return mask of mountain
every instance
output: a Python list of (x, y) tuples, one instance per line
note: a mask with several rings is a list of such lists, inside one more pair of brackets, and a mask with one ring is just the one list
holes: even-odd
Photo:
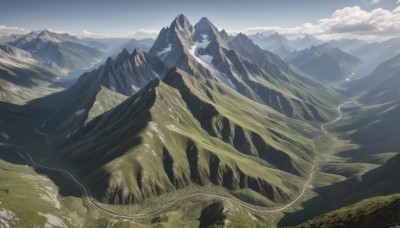
[[(292, 76), (290, 68), (277, 56), (258, 47), (247, 37), (242, 34), (232, 38), (219, 31), (208, 19), (203, 18), (193, 27), (183, 15), (179, 15), (168, 28), (162, 29), (149, 54), (135, 49), (131, 55), (126, 49), (114, 59), (110, 58), (98, 69), (81, 76), (74, 86), (64, 92), (31, 102), (30, 104), (57, 107), (57, 111), (42, 130), (52, 135), (51, 142), (56, 149), (53, 158), (71, 166), (87, 184), (94, 197), (102, 202), (113, 204), (137, 204), (155, 196), (166, 197), (177, 190), (190, 191), (192, 185), (219, 187), (239, 198), (258, 205), (278, 205), (293, 200), (300, 190), (302, 180), (309, 175), (311, 158), (315, 155), (312, 138), (319, 130), (305, 122), (291, 118), (323, 120), (334, 112), (321, 106), (315, 107), (311, 104), (327, 95), (324, 87), (309, 80)], [(172, 68), (164, 78), (168, 67)], [(336, 102), (329, 98), (327, 102)]]
[(22, 104), (30, 100), (55, 91), (54, 89), (46, 88), (56, 80), (57, 76), (53, 71), (49, 71), (47, 67), (38, 62), (30, 53), (16, 47), (8, 45), (0, 45), (0, 101), (4, 101), (17, 104)]
[(50, 67), (54, 64), (59, 67), (71, 71), (91, 66), (95, 62), (99, 61), (101, 54), (97, 49), (83, 45), (79, 38), (65, 34), (60, 34), (44, 30), (45, 31), (38, 32), (34, 31), (8, 44), (24, 50), (30, 53), (44, 62)]
[(400, 47), (399, 49), (400, 43), (400, 38), (394, 38), (389, 40), (381, 42), (375, 42), (366, 44), (357, 48), (353, 49), (349, 53), (352, 55), (357, 57), (361, 59), (364, 63), (356, 73), (356, 78), (360, 78), (368, 75), (372, 73), (375, 68), (384, 62), (399, 55)]
[(79, 78), (76, 84), (82, 86), (93, 84), (101, 85), (125, 95), (129, 96), (134, 94), (137, 91), (142, 88), (150, 81), (156, 78), (163, 78), (168, 69), (158, 58), (150, 55), (138, 49), (133, 50), (130, 54), (126, 48), (114, 59), (108, 58), (105, 64), (98, 69), (88, 73)]
[(334, 47), (336, 47), (348, 53), (353, 53), (351, 52), (359, 48), (368, 44), (366, 41), (355, 39), (341, 39), (339, 40), (331, 40), (327, 42), (330, 45)]
[[(344, 117), (333, 129), (340, 137), (356, 145), (337, 152), (335, 162), (340, 161), (353, 162), (355, 167), (359, 163), (376, 165), (383, 163), (375, 168), (368, 168), (361, 172), (339, 182), (316, 189), (324, 202), (324, 207), (319, 211), (315, 211), (318, 216), (304, 223), (299, 227), (328, 226), (376, 226), (391, 226), (398, 221), (399, 198), (398, 198), (400, 178), (398, 171), (400, 162), (399, 145), (399, 126), (397, 119), (400, 113), (398, 90), (400, 83), (399, 77), (400, 73), (399, 68), (400, 58), (396, 56), (378, 66), (371, 75), (348, 83), (346, 90), (356, 95), (351, 103), (347, 104), (343, 109)], [(335, 174), (343, 172), (343, 168), (336, 167)], [(329, 164), (334, 168), (334, 164)]]
[[(55, 131), (64, 133), (69, 130), (69, 134), (76, 133), (77, 128), (86, 123), (95, 117), (113, 108), (142, 88), (150, 81), (157, 78), (163, 78), (168, 69), (157, 57), (151, 56), (136, 48), (131, 54), (125, 49), (114, 59), (108, 58), (105, 64), (90, 72), (83, 74), (72, 87), (64, 91), (31, 101), (29, 105), (38, 106), (44, 106), (57, 107), (58, 111), (49, 124), (53, 124), (57, 126)], [(61, 141), (65, 140), (65, 135), (62, 135)]]
[(219, 31), (207, 18), (203, 18), (193, 27), (184, 15), (180, 15), (167, 27), (162, 29), (152, 48), (150, 49), (149, 54), (159, 56), (164, 63), (170, 67), (175, 66), (195, 77), (206, 77), (221, 82), (254, 101), (269, 105), (287, 116), (304, 119), (316, 119), (321, 120), (330, 112), (320, 105), (316, 105), (315, 101), (325, 97), (325, 101), (318, 104), (323, 104), (327, 101), (332, 101), (332, 97), (327, 95), (323, 86), (297, 75), (291, 71), (289, 66), (276, 55), (262, 49), (256, 45), (244, 34), (239, 34), (234, 37), (227, 36), (223, 31)]
[(301, 38), (297, 38), (292, 40), (288, 40), (290, 47), (291, 47), (298, 51), (313, 47), (314, 46), (318, 46), (324, 43), (324, 42), (310, 35), (305, 35), (305, 36)]
[[(222, 186), (240, 198), (244, 197), (257, 204), (267, 205), (282, 204), (294, 198), (299, 191), (299, 182), (302, 177), (307, 175), (311, 167), (309, 161), (314, 152), (309, 139), (302, 136), (288, 126), (295, 126), (302, 131), (304, 127), (313, 131), (311, 126), (304, 126), (274, 111), (266, 106), (252, 102), (224, 84), (206, 78), (198, 79), (175, 68), (170, 71), (163, 81), (153, 80), (141, 90), (114, 108), (93, 119), (84, 126), (80, 127), (64, 144), (60, 145), (55, 156), (72, 165), (87, 183), (96, 198), (103, 202), (114, 204), (124, 204), (139, 203), (150, 197), (161, 196), (179, 189), (188, 190), (190, 185), (207, 186)], [(286, 125), (281, 125), (283, 118)]]
[[(375, 68), (373, 72), (369, 75), (357, 80), (352, 81), (343, 86), (346, 88), (346, 89), (354, 94), (363, 92), (367, 92), (367, 94), (363, 96), (371, 98), (374, 96), (381, 96), (380, 92), (385, 93), (391, 91), (395, 91), (395, 85), (398, 80), (398, 76), (400, 73), (400, 55), (398, 55), (384, 62)], [(381, 90), (379, 91), (370, 91), (372, 90)], [(363, 99), (367, 101), (367, 98)], [(395, 96), (392, 97), (395, 98)]]
[(135, 49), (139, 49), (148, 52), (154, 43), (154, 39), (149, 38), (147, 39), (140, 39), (142, 40), (127, 38), (81, 38), (80, 43), (86, 46), (98, 49), (102, 54), (102, 56), (107, 57), (112, 56), (114, 57), (120, 53), (123, 49), (127, 49), (130, 53)]
[(155, 40), (153, 39), (144, 39), (140, 40), (134, 39), (130, 39), (119, 47), (115, 49), (119, 51), (127, 48), (128, 52), (132, 52), (135, 49), (139, 49), (145, 51), (143, 52), (148, 52), (151, 48), (153, 45)]
[(348, 206), (358, 202), (358, 201), (378, 196), (387, 196), (400, 193), (400, 176), (398, 171), (400, 163), (400, 154), (399, 153), (390, 159), (383, 165), (369, 171), (359, 176), (356, 176), (329, 186), (323, 187), (317, 191), (322, 191), (325, 196), (337, 200), (332, 200), (330, 204), (325, 207), (328, 209), (337, 209), (344, 206)]
[(277, 33), (266, 36), (266, 35), (259, 33), (255, 34), (248, 37), (257, 45), (263, 49), (271, 52), (276, 54), (282, 58), (283, 59), (287, 58), (290, 55), (293, 50), (293, 48), (289, 46), (289, 42), (286, 38), (286, 37), (281, 35)]
[[(352, 152), (357, 155), (364, 155), (377, 154), (385, 152), (397, 152), (400, 145), (397, 139), (400, 135), (398, 131), (400, 126), (396, 120), (400, 112), (399, 85), (400, 87), (400, 55), (399, 55), (378, 66), (371, 75), (348, 83), (345, 88), (350, 93), (358, 95), (357, 103), (346, 109), (346, 112), (352, 121), (347, 121), (337, 126), (337, 130), (362, 146), (359, 150)], [(382, 143), (374, 143), (378, 141)]]
[(339, 82), (345, 80), (352, 75), (357, 66), (361, 64), (361, 60), (344, 52), (338, 48), (335, 48), (326, 43), (319, 46), (313, 46), (307, 49), (293, 53), (293, 55), (289, 57), (287, 61), (297, 67), (304, 72), (309, 74), (315, 78), (322, 81)]

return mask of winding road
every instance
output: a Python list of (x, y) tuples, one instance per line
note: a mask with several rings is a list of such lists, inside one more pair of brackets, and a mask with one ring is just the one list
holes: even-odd
[[(34, 160), (28, 152), (25, 152), (28, 158), (33, 167), (55, 171), (68, 175), (74, 182), (82, 191), (88, 203), (94, 208), (98, 210), (103, 213), (116, 218), (127, 219), (135, 220), (140, 219), (150, 218), (163, 212), (175, 205), (179, 202), (185, 200), (189, 198), (201, 196), (206, 196), (224, 200), (232, 202), (245, 208), (252, 211), (260, 213), (273, 213), (282, 211), (288, 208), (298, 201), (304, 194), (315, 172), (315, 165), (313, 165), (310, 171), (310, 175), (304, 183), (303, 187), (299, 195), (289, 203), (279, 208), (275, 209), (257, 209), (254, 205), (254, 207), (247, 205), (243, 203), (238, 200), (223, 196), (209, 193), (198, 193), (188, 194), (184, 196), (177, 199), (166, 206), (156, 211), (147, 214), (125, 215), (115, 213), (107, 209), (105, 209), (97, 205), (94, 200), (92, 200), (88, 193), (88, 190), (73, 174), (66, 170), (52, 167), (45, 166), (38, 163)], [(325, 129), (325, 125), (332, 124), (340, 120), (343, 116), (341, 110), (343, 106), (351, 102), (346, 102), (338, 106), (337, 111), (340, 115), (334, 120), (320, 125), (321, 130), (325, 135), (328, 133)], [(45, 133), (39, 130), (44, 127), (49, 119), (53, 117), (59, 110), (55, 108), (55, 112), (48, 117), (43, 121), (42, 125), (38, 127), (35, 131), (39, 134), (46, 136), (46, 144), (49, 144), (48, 135)], [(14, 146), (9, 144), (8, 144), (8, 146)], [(25, 157), (20, 154), (21, 157)]]

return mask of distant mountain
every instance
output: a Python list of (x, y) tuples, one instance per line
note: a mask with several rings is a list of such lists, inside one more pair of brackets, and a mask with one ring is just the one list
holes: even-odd
[(57, 76), (53, 71), (48, 70), (48, 68), (35, 59), (30, 53), (16, 47), (8, 45), (0, 45), (0, 101), (6, 101), (12, 103), (23, 104), (27, 101), (51, 92), (51, 89), (45, 88), (56, 80)]
[(132, 52), (135, 49), (139, 49), (145, 51), (143, 52), (148, 52), (151, 48), (153, 45), (155, 40), (153, 39), (141, 39), (143, 40), (130, 39), (130, 40), (123, 44), (120, 48), (121, 50), (125, 48), (126, 50), (127, 48), (128, 52)]
[(110, 56), (114, 57), (120, 53), (123, 49), (127, 49), (131, 53), (135, 49), (139, 49), (148, 52), (154, 43), (154, 39), (144, 39), (140, 40), (127, 38), (83, 38), (82, 41), (84, 45), (95, 48), (101, 51), (102, 55), (106, 57), (106, 58)]
[(180, 15), (171, 23), (170, 27), (163, 28), (160, 33), (149, 53), (160, 57), (169, 67), (175, 66), (196, 77), (205, 77), (221, 82), (249, 98), (255, 101), (269, 105), (280, 112), (292, 117), (311, 119), (322, 119), (325, 111), (315, 109), (313, 102), (322, 98), (317, 93), (321, 92), (321, 96), (327, 96), (322, 86), (296, 75), (291, 71), (289, 66), (273, 53), (263, 50), (252, 42), (246, 35), (240, 34), (234, 37), (227, 36), (224, 32), (220, 32), (207, 18), (203, 18), (193, 27), (184, 15)]
[(375, 42), (366, 44), (358, 47), (349, 51), (350, 54), (357, 57), (361, 59), (364, 63), (356, 73), (357, 78), (366, 76), (372, 73), (375, 68), (379, 65), (388, 60), (395, 57), (395, 56), (399, 55), (400, 51), (400, 38), (395, 38), (382, 42)]
[(87, 67), (98, 61), (102, 54), (96, 49), (83, 45), (81, 40), (79, 38), (65, 34), (61, 34), (50, 32), (45, 30), (41, 32), (32, 32), (8, 44), (17, 47), (31, 53), (34, 56), (45, 62), (50, 68), (52, 64), (55, 64), (60, 68), (64, 68), (69, 71), (76, 70)]
[(348, 53), (353, 53), (351, 52), (359, 48), (368, 44), (366, 41), (355, 39), (342, 39), (338, 40), (332, 40), (326, 43), (334, 47), (336, 47)]
[(287, 58), (291, 53), (291, 52), (295, 50), (293, 48), (289, 46), (289, 42), (286, 38), (286, 37), (281, 35), (277, 33), (269, 35), (268, 36), (260, 33), (257, 33), (257, 34), (249, 36), (249, 37), (255, 44), (259, 46), (263, 49), (269, 51), (278, 55), (283, 59)]
[(327, 43), (317, 46), (312, 46), (312, 47), (298, 52), (294, 52), (292, 56), (289, 57), (287, 61), (307, 73), (319, 80), (325, 81), (338, 82), (346, 80), (350, 76), (352, 75), (357, 65), (361, 65), (361, 60), (344, 52), (338, 48), (333, 47)]
[[(400, 72), (400, 54), (390, 59), (377, 66), (371, 74), (363, 78), (349, 82), (345, 86), (349, 91), (355, 94), (362, 92), (368, 92), (363, 95), (363, 101), (371, 103), (379, 103), (378, 98), (383, 102), (387, 102), (392, 101), (397, 99), (396, 92), (396, 85), (400, 82), (399, 78)], [(392, 93), (389, 97), (382, 95)]]
[(348, 109), (347, 112), (350, 117), (357, 117), (353, 120), (342, 124), (336, 129), (355, 141), (363, 146), (353, 154), (359, 155), (366, 155), (387, 152), (397, 152), (400, 145), (399, 141), (397, 140), (400, 135), (399, 129), (400, 125), (397, 119), (400, 114), (400, 59), (400, 55), (391, 59), (380, 65), (375, 69), (374, 73), (361, 79), (349, 82), (346, 86), (346, 90), (354, 94), (360, 94), (358, 98), (358, 104)]
[(33, 40), (40, 39), (41, 41), (48, 42), (54, 42), (58, 43), (63, 42), (69, 42), (80, 43), (81, 41), (78, 37), (70, 35), (71, 34), (65, 33), (61, 34), (61, 33), (52, 32), (48, 30), (45, 30), (41, 31), (34, 31), (18, 38), (13, 44), (17, 46), (21, 47), (25, 45), (29, 46), (28, 43), (29, 43)]
[(324, 43), (323, 41), (316, 38), (310, 35), (305, 35), (305, 36), (301, 38), (297, 38), (292, 40), (288, 40), (288, 42), (290, 46), (291, 47), (298, 51), (309, 48), (313, 46), (318, 46)]

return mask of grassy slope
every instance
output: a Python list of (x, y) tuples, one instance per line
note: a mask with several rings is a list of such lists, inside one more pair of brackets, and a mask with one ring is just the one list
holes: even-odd
[(87, 211), (80, 199), (69, 197), (62, 197), (58, 195), (58, 189), (52, 181), (45, 176), (38, 175), (31, 167), (13, 164), (0, 160), (0, 178), (1, 182), (0, 193), (0, 211), (7, 211), (13, 215), (8, 219), (0, 218), (0, 227), (4, 221), (12, 227), (32, 227), (36, 225), (44, 227), (47, 222), (45, 215), (50, 215), (55, 216), (67, 226), (78, 226), (82, 223)]
[(36, 98), (47, 95), (54, 92), (59, 91), (59, 89), (47, 87), (55, 80), (56, 76), (54, 72), (51, 72), (44, 68), (39, 65), (37, 67), (35, 64), (18, 62), (18, 60), (12, 60), (19, 66), (13, 66), (0, 63), (0, 101), (17, 104), (24, 104)]
[[(148, 86), (140, 92), (114, 109), (95, 119), (88, 124), (86, 128), (76, 134), (81, 136), (79, 142), (63, 149), (61, 153), (65, 159), (79, 167), (89, 184), (98, 198), (112, 203), (141, 202), (143, 198), (168, 192), (196, 183), (202, 185), (214, 184), (221, 185), (233, 190), (238, 190), (246, 186), (277, 202), (285, 202), (296, 195), (301, 185), (300, 178), (277, 169), (256, 157), (250, 156), (237, 151), (233, 146), (209, 135), (203, 128), (187, 107), (180, 94), (176, 89), (162, 83), (154, 87)], [(262, 113), (270, 111), (264, 107), (251, 101), (246, 109), (236, 109), (239, 105), (234, 106), (229, 104), (233, 100), (225, 100), (225, 110), (220, 107), (221, 112), (229, 113), (230, 118), (249, 128), (261, 128), (253, 124), (252, 115), (258, 116), (260, 123), (264, 123), (272, 128), (278, 128), (278, 124), (274, 124), (272, 119), (283, 115), (271, 113), (268, 119), (260, 118)], [(293, 153), (287, 150), (294, 162), (303, 167), (306, 163)], [(287, 142), (271, 142), (284, 149), (293, 145)], [(215, 100), (223, 101), (223, 96), (214, 94)], [(79, 164), (88, 162), (92, 165), (84, 167)], [(249, 183), (250, 180), (260, 184), (259, 186)], [(287, 132), (284, 134), (291, 134), (287, 138), (298, 137)], [(264, 189), (270, 185), (272, 186), (272, 191)], [(244, 175), (247, 179), (242, 179), (239, 175)], [(242, 118), (233, 118), (242, 114)], [(221, 92), (228, 89), (220, 88)], [(243, 123), (247, 118), (249, 122)], [(266, 133), (264, 128), (265, 137), (268, 138)]]
[(400, 194), (395, 194), (395, 195), (375, 197), (366, 199), (347, 207), (344, 207), (312, 219), (298, 226), (299, 227), (375, 227), (393, 227), (400, 224)]

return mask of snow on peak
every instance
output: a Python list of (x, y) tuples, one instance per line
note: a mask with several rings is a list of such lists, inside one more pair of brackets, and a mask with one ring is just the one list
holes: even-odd
[(169, 44), (168, 43), (168, 47), (164, 48), (162, 51), (158, 52), (157, 51), (157, 55), (161, 57), (162, 58), (164, 58), (171, 50), (171, 46), (173, 45)]
[(215, 67), (212, 62), (213, 58), (213, 56), (206, 54), (201, 55), (198, 51), (199, 48), (205, 48), (209, 43), (207, 34), (206, 36), (202, 35), (203, 40), (201, 41), (203, 42), (197, 42), (193, 45), (189, 51), (190, 55), (191, 55), (202, 65), (209, 70), (212, 74), (216, 76), (217, 80), (230, 87), (234, 89), (236, 89), (235, 85), (232, 82), (228, 77), (228, 76), (217, 69)]
[(195, 42), (195, 46), (200, 48), (204, 48), (203, 49), (207, 47), (210, 43), (210, 42), (209, 38), (207, 34), (201, 34), (202, 40), (199, 42)]

